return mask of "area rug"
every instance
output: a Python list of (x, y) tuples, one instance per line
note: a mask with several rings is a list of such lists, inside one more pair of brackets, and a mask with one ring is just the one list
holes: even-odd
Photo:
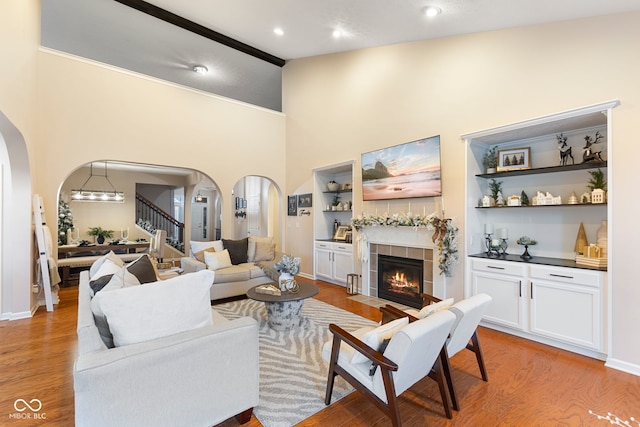
[[(227, 318), (232, 319), (243, 316), (254, 317), (259, 323), (260, 379), (259, 404), (254, 410), (255, 417), (266, 427), (288, 427), (296, 424), (326, 407), (324, 401), (328, 369), (328, 364), (321, 358), (321, 350), (324, 343), (333, 337), (328, 328), (329, 323), (336, 323), (346, 330), (354, 330), (364, 326), (377, 324), (372, 321), (312, 298), (304, 301), (303, 312), (304, 319), (301, 327), (288, 331), (273, 331), (266, 322), (266, 311), (264, 303), (248, 299), (217, 305), (212, 307)], [(352, 387), (341, 378), (337, 376), (332, 396), (332, 403), (353, 391)]]

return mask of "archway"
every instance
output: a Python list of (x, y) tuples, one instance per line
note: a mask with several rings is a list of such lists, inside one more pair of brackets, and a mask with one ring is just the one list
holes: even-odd
[(33, 304), (30, 284), (32, 275), (32, 227), (31, 196), (32, 188), (29, 162), (26, 144), (21, 133), (1, 111), (0, 114), (0, 192), (0, 319), (9, 320), (30, 317)]
[(231, 202), (234, 208), (234, 238), (238, 239), (250, 236), (271, 236), (282, 250), (281, 231), (281, 220), (282, 216), (281, 207), (281, 193), (278, 187), (271, 179), (260, 176), (249, 175), (242, 178), (235, 185), (232, 194), (233, 198)]

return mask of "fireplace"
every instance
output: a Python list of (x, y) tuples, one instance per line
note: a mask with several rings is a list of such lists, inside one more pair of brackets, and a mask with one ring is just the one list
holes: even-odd
[(419, 309), (422, 305), (422, 299), (420, 295), (423, 291), (423, 260), (419, 259), (402, 258), (393, 256), (379, 254), (378, 259), (377, 272), (378, 280), (377, 287), (378, 297)]

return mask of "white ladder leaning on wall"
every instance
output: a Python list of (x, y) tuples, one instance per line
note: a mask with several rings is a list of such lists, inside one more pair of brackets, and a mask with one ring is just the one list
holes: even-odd
[(35, 229), (37, 244), (39, 268), (40, 272), (38, 279), (40, 284), (44, 290), (46, 307), (47, 311), (53, 311), (53, 307), (51, 289), (51, 282), (48, 261), (50, 254), (47, 253), (48, 248), (45, 239), (45, 231), (46, 223), (44, 219), (44, 209), (42, 205), (42, 200), (40, 196), (36, 194), (33, 197), (33, 205)]

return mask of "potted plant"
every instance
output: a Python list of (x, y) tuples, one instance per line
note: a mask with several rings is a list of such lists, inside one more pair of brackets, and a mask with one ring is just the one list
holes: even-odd
[(90, 227), (88, 233), (88, 235), (93, 236), (96, 238), (96, 242), (99, 244), (103, 244), (107, 238), (112, 238), (113, 236), (114, 231), (112, 230), (107, 230), (103, 229), (100, 227)]
[(483, 157), (483, 165), (487, 174), (494, 173), (496, 172), (497, 165), (498, 161), (497, 152), (497, 148), (498, 147), (494, 146), (485, 153)]
[(605, 179), (604, 173), (599, 169), (595, 170), (589, 172), (591, 178), (588, 183), (587, 187), (591, 190), (591, 203), (605, 203), (605, 193), (607, 189), (607, 185)]

